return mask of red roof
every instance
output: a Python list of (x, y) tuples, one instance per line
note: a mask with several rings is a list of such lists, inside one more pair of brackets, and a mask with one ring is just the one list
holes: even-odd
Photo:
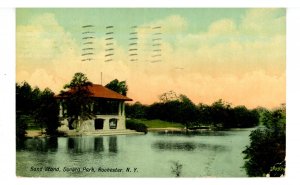
[[(95, 84), (91, 84), (93, 85), (88, 86), (88, 89), (90, 93), (92, 93), (91, 97), (107, 99), (121, 100), (126, 101), (131, 101), (133, 100), (129, 98), (116, 92), (101, 85)], [(62, 97), (58, 95), (57, 97), (60, 98)], [(70, 93), (73, 90), (69, 90)]]

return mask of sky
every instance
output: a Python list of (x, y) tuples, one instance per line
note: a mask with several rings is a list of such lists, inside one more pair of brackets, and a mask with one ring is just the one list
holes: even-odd
[(127, 94), (134, 102), (138, 101), (144, 104), (150, 104), (158, 100), (159, 95), (172, 90), (178, 94), (183, 94), (187, 96), (196, 104), (201, 103), (210, 104), (221, 98), (234, 106), (243, 105), (252, 108), (260, 106), (270, 108), (277, 107), (286, 102), (286, 9), (222, 9), (218, 8), (208, 9), (195, 8), (155, 9), (144, 8), (68, 9), (61, 9), (17, 9), (16, 20), (16, 78), (17, 84), (25, 81), (42, 89), (48, 87), (56, 93), (63, 89), (64, 84), (69, 83), (75, 72), (83, 72), (92, 83), (100, 84), (102, 75), (102, 84), (105, 85), (114, 79), (125, 80), (129, 89)]

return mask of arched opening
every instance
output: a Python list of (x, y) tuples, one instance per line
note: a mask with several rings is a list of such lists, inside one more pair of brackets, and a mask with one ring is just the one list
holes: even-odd
[(109, 128), (112, 129), (116, 129), (117, 127), (117, 121), (119, 121), (115, 118), (111, 118), (113, 119), (109, 119)]
[(103, 129), (104, 121), (104, 119), (95, 119), (95, 130), (98, 130)]

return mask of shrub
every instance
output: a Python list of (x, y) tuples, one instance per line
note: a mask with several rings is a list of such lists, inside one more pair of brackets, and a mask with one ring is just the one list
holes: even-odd
[(285, 108), (284, 108), (273, 111), (268, 111), (264, 113), (262, 121), (265, 127), (257, 129), (251, 132), (250, 137), (250, 144), (243, 152), (246, 160), (244, 166), (248, 175), (251, 176), (265, 176), (268, 174), (271, 176), (280, 176), (285, 174), (286, 137), (285, 126)]
[(147, 133), (148, 131), (147, 126), (145, 124), (137, 122), (133, 120), (126, 120), (126, 127), (127, 129), (136, 130), (138, 132), (142, 132)]

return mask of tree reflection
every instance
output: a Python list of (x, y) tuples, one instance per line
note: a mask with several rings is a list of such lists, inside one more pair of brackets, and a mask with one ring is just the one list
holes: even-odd
[(163, 141), (159, 141), (152, 144), (152, 148), (158, 149), (161, 150), (175, 150), (190, 151), (194, 150), (196, 147), (196, 145), (194, 143), (190, 142), (173, 142)]
[(152, 144), (152, 148), (160, 150), (166, 150), (181, 151), (192, 151), (196, 149), (201, 150), (209, 150), (221, 152), (228, 150), (228, 148), (227, 147), (222, 145), (209, 144), (190, 142), (181, 142), (163, 141), (158, 141)]
[(20, 149), (32, 151), (45, 152), (51, 151), (52, 152), (56, 152), (58, 148), (58, 138), (56, 137), (51, 137), (47, 138), (36, 138), (28, 139), (21, 141), (17, 142), (17, 149), (20, 150)]

